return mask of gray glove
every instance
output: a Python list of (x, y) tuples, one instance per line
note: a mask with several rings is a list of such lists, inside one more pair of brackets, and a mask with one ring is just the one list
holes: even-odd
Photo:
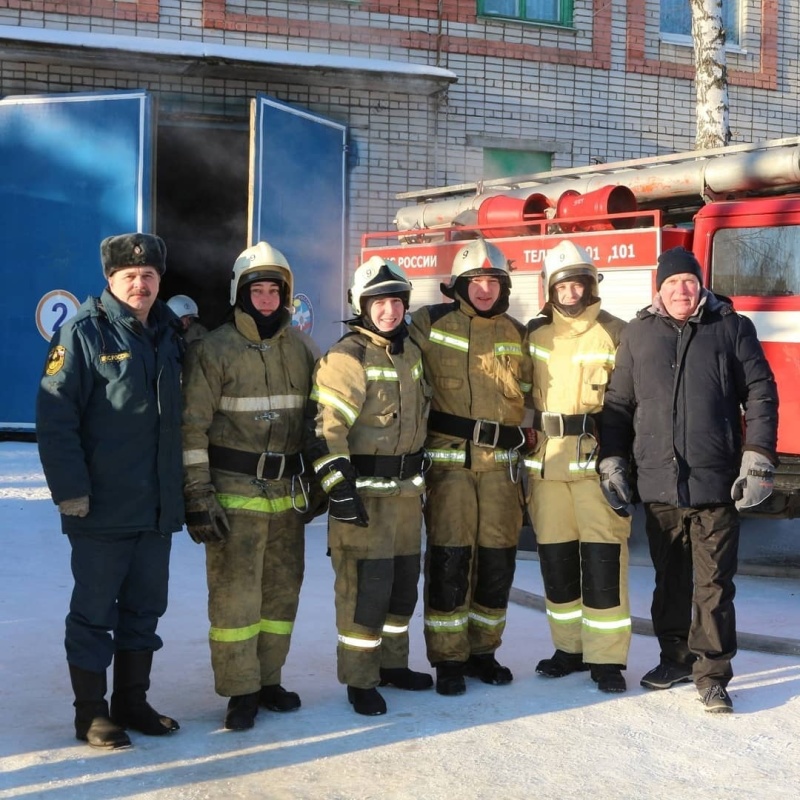
[(631, 516), (629, 506), (632, 501), (633, 495), (628, 479), (629, 465), (627, 460), (618, 456), (603, 458), (599, 465), (600, 481), (600, 488), (608, 503), (617, 514), (622, 517)]
[(186, 524), (190, 536), (197, 544), (212, 544), (224, 542), (230, 530), (228, 520), (213, 491), (205, 491), (197, 493), (186, 493), (185, 498)]
[(82, 497), (65, 500), (58, 504), (58, 508), (60, 513), (65, 516), (73, 516), (81, 518), (88, 516), (90, 508), (90, 500), (89, 496), (82, 496)]
[(735, 501), (735, 505), (738, 510), (743, 510), (758, 505), (764, 501), (772, 494), (774, 485), (774, 466), (768, 458), (755, 451), (747, 450), (743, 452), (739, 476), (733, 484), (731, 490), (731, 498)]

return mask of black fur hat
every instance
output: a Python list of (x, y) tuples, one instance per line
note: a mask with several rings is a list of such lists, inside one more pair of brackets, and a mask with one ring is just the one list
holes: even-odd
[(156, 235), (143, 233), (129, 233), (106, 237), (101, 243), (100, 248), (101, 260), (106, 279), (117, 270), (132, 267), (150, 266), (158, 271), (159, 275), (163, 275), (166, 269), (166, 246), (163, 240)]

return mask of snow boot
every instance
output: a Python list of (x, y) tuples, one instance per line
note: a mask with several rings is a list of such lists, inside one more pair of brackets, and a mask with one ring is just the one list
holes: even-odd
[(540, 660), (535, 669), (536, 673), (551, 678), (560, 678), (575, 672), (584, 671), (590, 668), (583, 661), (583, 653), (569, 653), (560, 649), (556, 649), (554, 654), (551, 658)]
[(434, 665), (436, 670), (436, 682), (435, 687), (437, 693), (447, 696), (456, 696), (466, 693), (466, 685), (464, 676), (465, 668), (465, 663), (457, 661), (443, 661)]
[(269, 710), (282, 713), (294, 711), (301, 707), (301, 701), (297, 693), (285, 690), (281, 685), (277, 684), (262, 686), (259, 695), (260, 704)]
[(466, 676), (479, 678), (483, 682), (490, 685), (506, 685), (513, 681), (513, 675), (509, 669), (501, 665), (497, 662), (493, 653), (487, 654), (472, 654), (466, 662), (465, 671)]
[(98, 748), (115, 749), (131, 747), (131, 740), (123, 729), (111, 721), (105, 696), (107, 689), (106, 672), (95, 672), (82, 669), (70, 664), (69, 669), (74, 696), (76, 738)]
[(236, 696), (232, 696), (229, 700), (223, 726), (226, 730), (241, 731), (253, 728), (259, 708), (260, 693), (256, 692), (251, 694)]
[(384, 699), (376, 688), (365, 689), (349, 686), (347, 686), (347, 693), (348, 701), (352, 704), (355, 711), (360, 714), (370, 716), (384, 715), (387, 711), (387, 707)]
[(607, 693), (621, 693), (626, 691), (627, 687), (619, 665), (611, 664), (602, 664), (600, 665), (591, 665), (591, 678), (597, 684), (600, 691)]
[(660, 664), (652, 669), (641, 678), (640, 685), (645, 688), (655, 690), (663, 690), (668, 689), (679, 683), (690, 682), (692, 678), (693, 669), (691, 664), (681, 664), (662, 661)]
[(150, 687), (150, 674), (152, 665), (153, 651), (116, 651), (114, 658), (114, 688), (111, 698), (111, 718), (118, 726), (135, 730), (148, 736), (161, 736), (178, 730), (180, 726), (177, 721), (156, 711), (147, 703), (146, 694)]
[(433, 686), (433, 678), (427, 673), (413, 671), (407, 667), (402, 667), (398, 668), (380, 668), (380, 686), (393, 686), (397, 688), (412, 691), (427, 690)]
[(703, 689), (698, 689), (701, 695), (701, 699), (705, 707), (705, 711), (712, 713), (733, 713), (733, 706), (731, 698), (722, 685), (718, 684), (713, 684)]

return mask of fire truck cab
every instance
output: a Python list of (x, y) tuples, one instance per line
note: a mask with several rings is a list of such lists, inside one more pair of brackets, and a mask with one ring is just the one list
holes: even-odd
[(780, 400), (778, 446), (781, 464), (776, 474), (775, 493), (753, 513), (763, 517), (794, 518), (800, 515), (800, 137), (796, 138), (686, 153), (405, 193), (397, 199), (417, 201), (398, 210), (395, 220), (397, 230), (366, 234), (362, 239), (362, 260), (376, 254), (399, 262), (413, 282), (413, 306), (442, 302), (439, 285), (449, 274), (455, 252), (467, 239), (483, 237), (494, 242), (512, 262), (513, 278), (510, 313), (524, 322), (535, 316), (543, 304), (541, 269), (545, 252), (566, 238), (588, 249), (603, 278), (600, 288), (604, 308), (626, 320), (653, 300), (656, 263), (660, 252), (679, 244), (693, 251), (702, 266), (705, 287), (732, 300), (737, 311), (752, 318), (777, 381)]

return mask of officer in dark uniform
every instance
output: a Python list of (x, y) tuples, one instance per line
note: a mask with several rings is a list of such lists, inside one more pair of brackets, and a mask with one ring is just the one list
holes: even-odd
[[(165, 267), (166, 246), (159, 237), (139, 232), (108, 237), (100, 244), (101, 260), (108, 285), (100, 297), (89, 297), (54, 335), (37, 397), (37, 436), (40, 456), (51, 495), (61, 514), (61, 526), (72, 547), (71, 565), (75, 582), (66, 623), (66, 650), (74, 696), (76, 737), (96, 747), (117, 748), (131, 745), (125, 727), (150, 735), (162, 735), (178, 729), (178, 722), (155, 711), (146, 701), (153, 652), (163, 646), (155, 627), (166, 609), (171, 534), (183, 525), (180, 370), (183, 346), (178, 318), (156, 297)], [(106, 669), (114, 659), (114, 685), (110, 708), (106, 701)]]

